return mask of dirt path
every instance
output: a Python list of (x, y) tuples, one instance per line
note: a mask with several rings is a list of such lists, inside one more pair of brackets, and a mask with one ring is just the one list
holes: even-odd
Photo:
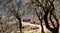
[[(41, 26), (36, 24), (26, 23), (28, 22), (22, 22), (22, 24), (28, 25), (32, 27), (39, 27), (40, 32), (41, 30)], [(43, 28), (44, 26), (44, 31), (48, 30), (47, 29), (44, 25)], [(59, 28), (59, 33), (60, 31), (60, 26)]]
[[(39, 27), (40, 32), (41, 30), (41, 26), (36, 24), (26, 23), (28, 22), (22, 22), (22, 24), (28, 25), (32, 27)], [(44, 27), (44, 31), (47, 30), (45, 26)]]

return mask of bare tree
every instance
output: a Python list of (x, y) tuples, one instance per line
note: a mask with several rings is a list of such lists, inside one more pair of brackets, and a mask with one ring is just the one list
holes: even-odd
[[(44, 18), (45, 24), (47, 29), (50, 30), (52, 33), (58, 33), (59, 32), (59, 23), (58, 20), (55, 14), (54, 14), (54, 10), (55, 10), (54, 3), (55, 0), (45, 0), (45, 3), (44, 4), (40, 2), (39, 0), (31, 0), (32, 1), (26, 4), (31, 4), (32, 5), (32, 4), (35, 4), (35, 7), (33, 7), (35, 9), (35, 11), (38, 17), (38, 18), (40, 21), (41, 22), (42, 32), (44, 33), (43, 25), (42, 25), (42, 17), (41, 14), (43, 14), (43, 13), (38, 14), (38, 12), (37, 12), (38, 10), (37, 10), (37, 7), (41, 7), (44, 13), (43, 19)], [(48, 23), (48, 18), (50, 21), (53, 27), (50, 26)], [(51, 18), (52, 18), (53, 15), (53, 18), (56, 20), (53, 22)], [(54, 22), (57, 24), (55, 25)], [(50, 13), (50, 16), (49, 16), (49, 13)], [(43, 1), (42, 2), (43, 2)], [(48, 16), (49, 16), (49, 17)], [(41, 17), (41, 18), (40, 17)], [(57, 25), (57, 26), (56, 26)]]
[[(22, 33), (22, 27), (21, 18), (21, 14), (19, 9), (20, 7), (20, 5), (22, 1), (20, 0), (19, 1), (18, 3), (17, 1), (17, 11), (13, 3), (12, 2), (12, 6), (10, 7), (8, 7), (8, 8), (13, 15), (19, 20), (19, 25), (20, 33)], [(12, 1), (8, 1), (6, 5), (7, 5), (13, 1), (11, 0)]]
[[(51, 0), (46, 0), (47, 2), (46, 1), (46, 6), (44, 6), (38, 1), (40, 0), (36, 0), (37, 3), (39, 3), (38, 7), (39, 5), (43, 10), (45, 14), (43, 17), (44, 17), (45, 25), (46, 23), (46, 28), (52, 32), (53, 33), (58, 33), (59, 31), (59, 23), (57, 17), (56, 19), (56, 14), (55, 16), (53, 12), (55, 8), (53, 3), (54, 1), (55, 0), (49, 1)], [(52, 24), (53, 28), (49, 26), (51, 25), (48, 24), (48, 18), (47, 18), (49, 13), (50, 11), (50, 20)], [(52, 14), (55, 20), (56, 20), (57, 26), (55, 26), (51, 18), (51, 16)], [(50, 3), (50, 4), (49, 5), (49, 3)]]

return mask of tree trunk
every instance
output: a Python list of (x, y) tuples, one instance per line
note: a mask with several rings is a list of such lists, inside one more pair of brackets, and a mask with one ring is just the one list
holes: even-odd
[(19, 25), (20, 33), (22, 33), (22, 28), (21, 17), (19, 18), (18, 16), (17, 18), (19, 21)]
[(20, 33), (22, 33), (22, 24), (20, 19), (19, 22)]
[(54, 31), (51, 32), (53, 33), (59, 33), (58, 30), (54, 30)]

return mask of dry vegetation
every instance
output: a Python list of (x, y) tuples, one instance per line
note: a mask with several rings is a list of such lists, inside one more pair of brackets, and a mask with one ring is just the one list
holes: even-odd
[[(13, 5), (13, 0), (10, 0), (6, 3), (6, 5), (4, 6), (4, 5), (3, 5), (4, 8), (2, 8), (7, 10), (4, 10), (4, 12), (3, 12), (2, 21), (0, 21), (0, 33), (20, 33), (20, 29), (19, 29), (19, 22), (15, 20), (12, 19), (15, 19), (17, 17), (13, 16), (13, 18), (10, 17), (12, 16), (13, 13), (10, 12), (10, 11), (14, 11), (17, 10), (19, 8), (20, 10), (19, 10), (20, 12), (19, 14), (21, 13), (22, 16), (22, 18), (23, 16), (25, 17), (24, 14), (28, 14), (28, 15), (31, 14), (31, 15), (33, 14), (33, 16), (34, 18), (37, 18), (35, 17), (36, 16), (33, 9), (32, 9), (33, 8), (33, 6), (29, 4), (27, 5), (24, 3), (25, 1), (22, 4), (18, 4), (19, 2), (16, 2), (16, 4)], [(23, 31), (23, 33), (41, 33), (41, 29), (39, 29), (39, 27), (34, 27), (34, 26), (26, 25), (26, 24), (22, 23), (22, 31)], [(33, 20), (29, 22), (30, 24), (40, 25), (40, 21), (38, 20), (39, 19)], [(51, 33), (49, 30), (45, 30), (46, 33)], [(52, 24), (50, 23), (50, 21), (49, 21), (49, 25), (51, 26)], [(45, 26), (45, 24), (43, 20), (43, 25)], [(57, 8), (59, 7), (57, 7), (57, 4), (55, 5)], [(60, 16), (57, 17), (60, 19)], [(21, 5), (18, 7), (17, 5)], [(5, 16), (5, 20), (4, 20), (4, 16)], [(10, 7), (11, 9), (8, 8)], [(14, 8), (12, 6), (14, 6)], [(11, 19), (9, 20), (9, 18)], [(27, 2), (28, 3), (28, 1)], [(31, 11), (33, 11), (31, 12)], [(53, 21), (55, 21), (53, 20)], [(59, 21), (60, 22), (60, 20)], [(29, 1), (30, 2), (30, 1)], [(5, 6), (6, 6), (6, 7)], [(40, 10), (40, 9), (39, 9)], [(58, 9), (59, 10), (59, 9)], [(15, 14), (16, 14), (16, 13)], [(1, 15), (0, 15), (1, 16)], [(31, 16), (30, 16), (31, 17)], [(15, 18), (14, 18), (15, 17)], [(33, 19), (33, 18), (32, 18)], [(12, 21), (13, 20), (13, 21)], [(56, 25), (56, 24), (55, 24)]]

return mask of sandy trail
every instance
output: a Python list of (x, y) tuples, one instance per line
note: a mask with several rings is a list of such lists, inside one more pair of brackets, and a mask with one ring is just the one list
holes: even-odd
[[(22, 24), (31, 26), (32, 27), (39, 27), (40, 32), (41, 30), (41, 26), (36, 24), (26, 23), (28, 22), (22, 22)], [(48, 30), (47, 29), (44, 25), (43, 28), (44, 26), (44, 31)], [(59, 33), (60, 31), (60, 26), (59, 28)]]

